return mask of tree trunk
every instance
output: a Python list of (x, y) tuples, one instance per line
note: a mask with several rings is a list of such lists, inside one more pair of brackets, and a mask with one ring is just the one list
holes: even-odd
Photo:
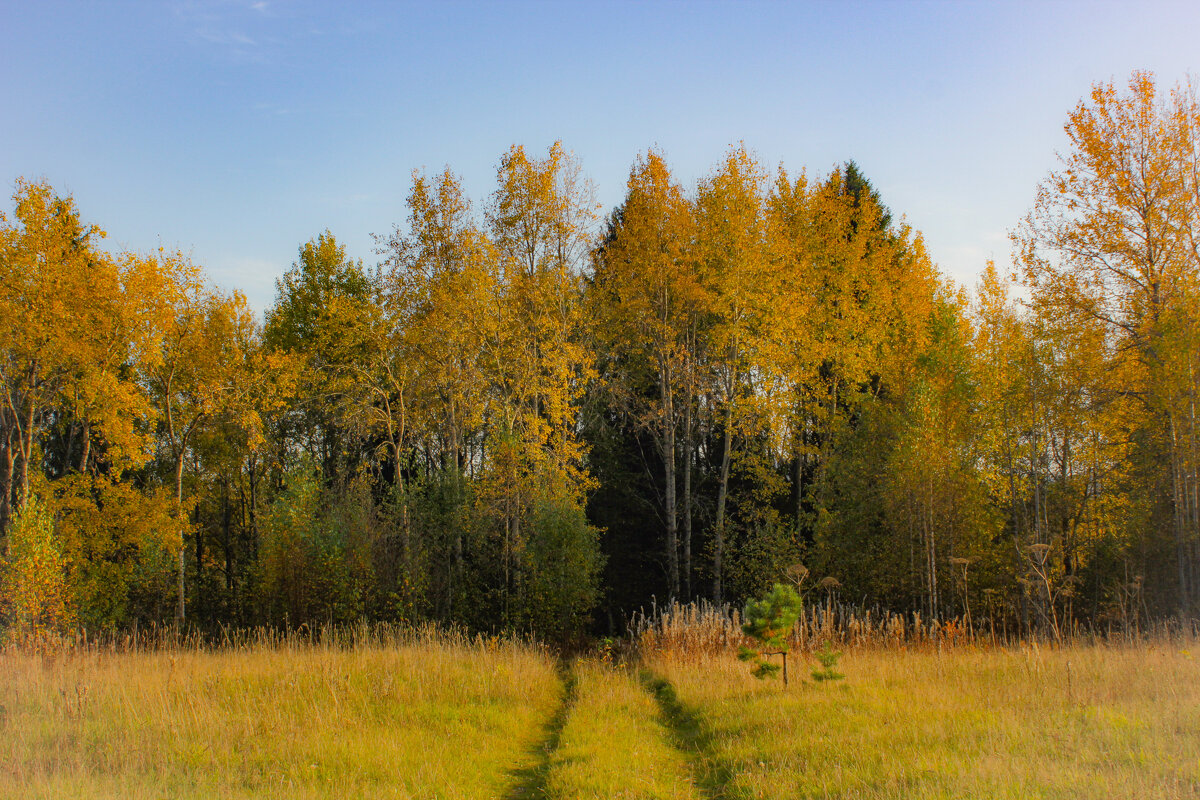
[(234, 566), (232, 524), (232, 508), (230, 488), (228, 479), (224, 479), (222, 483), (223, 505), (223, 545), (225, 565), (226, 589), (232, 598), (234, 588)]
[(180, 546), (178, 557), (178, 599), (176, 615), (177, 623), (182, 627), (185, 621), (186, 615), (185, 584), (185, 556), (186, 544), (183, 518), (182, 513), (182, 481), (184, 461), (184, 451), (181, 447), (175, 458), (176, 520), (179, 527)]
[(675, 427), (672, 388), (669, 384), (669, 377), (665, 371), (660, 371), (660, 389), (663, 403), (662, 422), (663, 428), (662, 445), (660, 449), (664, 464), (666, 531), (666, 550), (668, 573), (668, 593), (671, 600), (678, 598), (680, 587), (676, 485), (676, 462)]
[[(1191, 573), (1190, 582), (1194, 589), (1197, 577), (1196, 571), (1197, 567), (1196, 548), (1200, 546), (1200, 475), (1196, 474), (1200, 466), (1198, 459), (1196, 405), (1196, 375), (1189, 361), (1189, 455), (1187, 476), (1190, 482), (1190, 493), (1188, 498), (1190, 513), (1185, 537), (1191, 537), (1192, 547), (1190, 558)], [(1194, 610), (1189, 608), (1189, 614)]]
[(79, 463), (79, 472), (86, 475), (91, 447), (90, 424), (85, 422), (82, 427), (82, 452)]
[(18, 510), (24, 509), (29, 497), (29, 467), (33, 449), (33, 433), (34, 407), (31, 401), (25, 415), (23, 428), (20, 432), (21, 446), (21, 453), (20, 468), (18, 474)]
[(726, 508), (732, 444), (733, 400), (730, 392), (727, 397), (726, 416), (723, 435), (723, 449), (719, 480), (715, 527), (715, 541), (713, 562), (714, 576), (713, 590), (714, 602), (720, 604), (723, 600), (722, 570), (725, 540)]
[(8, 423), (7, 413), (4, 413), (5, 428), (2, 446), (0, 453), (0, 539), (3, 539), (4, 547), (0, 547), (0, 556), (7, 556), (7, 540), (6, 536), (12, 512), (12, 495), (15, 453), (12, 446), (12, 440), (13, 428)]
[(683, 461), (683, 563), (682, 568), (685, 596), (688, 601), (692, 600), (692, 463), (694, 446), (692, 426), (693, 422), (692, 409), (692, 402), (689, 398), (685, 412), (684, 456)]
[(925, 523), (929, 537), (929, 553), (931, 600), (931, 618), (935, 621), (939, 620), (941, 611), (937, 566), (938, 562), (937, 555), (937, 541), (933, 507), (933, 496), (934, 492), (932, 478), (928, 478), (927, 483), (927, 491), (925, 501)]
[(795, 422), (794, 447), (794, 479), (793, 483), (795, 526), (798, 534), (803, 516), (803, 469), (804, 463), (805, 431), (804, 406), (802, 388), (798, 384), (795, 388), (797, 399)]
[(407, 499), (404, 492), (405, 489), (401, 467), (402, 448), (398, 437), (393, 439), (392, 445), (394, 462), (394, 485), (401, 512), (401, 537), (402, 559), (406, 573), (406, 578), (411, 577), (408, 573), (410, 565), (410, 531)]
[(1173, 528), (1173, 536), (1176, 550), (1178, 597), (1178, 614), (1181, 621), (1186, 620), (1190, 602), (1190, 588), (1188, 584), (1188, 550), (1185, 535), (1184, 506), (1185, 502), (1182, 481), (1182, 470), (1176, 425), (1176, 414), (1171, 410), (1168, 414), (1168, 423), (1171, 453)]
[(247, 468), (249, 487), (249, 504), (248, 513), (250, 537), (250, 557), (252, 563), (257, 561), (259, 537), (257, 522), (257, 488), (258, 478), (256, 466), (257, 462), (256, 457), (251, 455), (248, 460)]

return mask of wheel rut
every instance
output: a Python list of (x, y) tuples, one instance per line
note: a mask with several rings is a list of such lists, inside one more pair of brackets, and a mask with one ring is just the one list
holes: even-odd
[(659, 709), (659, 722), (664, 727), (668, 740), (688, 761), (697, 788), (706, 800), (741, 800), (747, 795), (735, 786), (736, 772), (718, 753), (712, 733), (698, 714), (678, 698), (675, 688), (668, 680), (647, 670), (640, 671), (641, 684), (654, 699)]
[(564, 661), (560, 661), (557, 668), (563, 688), (563, 695), (559, 707), (544, 726), (542, 738), (528, 751), (533, 763), (529, 766), (513, 773), (514, 784), (503, 800), (539, 800), (549, 797), (548, 780), (555, 753), (559, 748), (563, 731), (577, 699), (577, 678), (571, 665)]

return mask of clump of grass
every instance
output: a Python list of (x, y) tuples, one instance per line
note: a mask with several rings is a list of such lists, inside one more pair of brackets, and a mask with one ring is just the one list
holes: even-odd
[(425, 631), (393, 637), (390, 643), (367, 637), (313, 643), (294, 638), (215, 649), (137, 649), (127, 652), (85, 647), (48, 654), (0, 652), (0, 797), (323, 797), (374, 796), (436, 798), (490, 798), (504, 795), (511, 781), (511, 771), (524, 763), (544, 721), (558, 704), (558, 684), (552, 657), (542, 649), (518, 642), (477, 639)]

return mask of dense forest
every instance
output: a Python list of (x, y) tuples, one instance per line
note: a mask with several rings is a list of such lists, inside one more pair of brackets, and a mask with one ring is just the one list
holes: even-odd
[(82, 209), (43, 182), (17, 180), (12, 212), (0, 218), (0, 626), (103, 629), (176, 622), (203, 627), (430, 619), (485, 630), (533, 631), (547, 637), (619, 630), (632, 610), (677, 599), (739, 604), (789, 573), (819, 597), (939, 619), (970, 614), (1048, 636), (1078, 625), (1107, 628), (1200, 615), (1200, 453), (1196, 409), (1200, 358), (1200, 104), (1190, 86), (1166, 93), (1140, 72), (1126, 86), (1100, 85), (1067, 116), (1068, 148), (1012, 234), (1012, 267), (987, 264), (978, 287), (957, 288), (940, 276), (917, 233), (892, 211), (853, 161), (819, 177), (770, 168), (736, 145), (693, 187), (679, 185), (662, 153), (650, 149), (632, 166), (623, 203), (604, 215), (577, 160), (559, 144), (535, 155), (516, 145), (500, 157), (494, 192), (474, 206), (454, 172), (413, 173), (406, 221), (377, 239), (375, 264), (352, 259), (328, 230), (303, 245), (261, 321), (240, 294), (212, 287), (201, 267), (175, 251), (109, 253)]

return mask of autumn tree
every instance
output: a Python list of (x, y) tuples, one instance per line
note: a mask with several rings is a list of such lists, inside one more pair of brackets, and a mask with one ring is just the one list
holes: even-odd
[(268, 351), (292, 356), (296, 364), (296, 394), (289, 413), (280, 420), (284, 435), (305, 450), (320, 464), (326, 479), (331, 480), (344, 468), (343, 451), (354, 446), (356, 434), (349, 429), (347, 395), (357, 383), (356, 369), (372, 339), (364, 327), (374, 310), (373, 284), (361, 262), (348, 258), (343, 245), (327, 230), (300, 247), (297, 260), (276, 283), (277, 299), (267, 312), (263, 328), (263, 340)]
[(108, 313), (104, 302), (116, 292), (117, 276), (113, 260), (96, 250), (96, 241), (104, 235), (98, 226), (83, 224), (72, 198), (56, 196), (47, 184), (18, 181), (14, 196), (15, 210), (13, 222), (0, 214), (0, 393), (0, 444), (4, 445), (0, 468), (0, 531), (8, 518), (12, 502), (19, 509), (28, 497), (32, 470), (37, 470), (39, 436), (50, 419), (50, 413), (77, 374), (83, 373), (91, 391), (98, 391), (103, 381), (96, 379), (106, 342), (95, 336), (94, 322)]
[[(681, 596), (681, 561), (678, 489), (679, 461), (692, 459), (689, 442), (678, 443), (694, 398), (688, 370), (695, 361), (695, 332), (705, 299), (692, 253), (693, 241), (691, 207), (678, 184), (674, 183), (662, 155), (652, 150), (636, 162), (628, 179), (626, 199), (614, 216), (606, 239), (597, 251), (591, 298), (598, 339), (603, 343), (611, 368), (606, 384), (618, 407), (622, 408), (638, 429), (648, 431), (663, 463), (663, 513), (666, 525), (665, 549), (669, 597)], [(691, 526), (684, 532), (682, 572), (688, 595), (691, 581)]]
[[(428, 532), (426, 546), (436, 549), (429, 579), (434, 588), (434, 602), (441, 616), (453, 618), (465, 601), (465, 565), (471, 499), (468, 478), (485, 453), (485, 425), (491, 410), (490, 377), (494, 375), (486, 346), (496, 340), (498, 275), (496, 253), (478, 225), (458, 177), (448, 168), (434, 177), (414, 172), (408, 202), (409, 214), (407, 230), (396, 229), (380, 250), (385, 259), (381, 282), (381, 301), (393, 363), (380, 363), (376, 373), (387, 378), (378, 391), (377, 414), (390, 441), (405, 447), (423, 441), (429, 459), (420, 488), (430, 497), (426, 507), (435, 510), (438, 530)], [(397, 464), (403, 463), (400, 449), (396, 450)]]
[(710, 296), (709, 312), (712, 319), (707, 331), (709, 360), (714, 378), (712, 409), (721, 437), (712, 547), (713, 597), (719, 602), (723, 599), (723, 578), (727, 536), (730, 476), (739, 427), (749, 424), (746, 401), (748, 381), (752, 379), (756, 347), (761, 343), (762, 315), (772, 295), (773, 277), (765, 243), (765, 173), (743, 145), (730, 150), (715, 171), (699, 185), (696, 202), (697, 249), (702, 284)]
[(184, 473), (188, 455), (200, 428), (222, 412), (253, 414), (243, 406), (254, 376), (261, 377), (260, 367), (250, 362), (256, 336), (253, 320), (241, 294), (226, 296), (209, 289), (199, 268), (181, 254), (160, 253), (153, 257), (159, 270), (161, 349), (156, 359), (147, 363), (145, 379), (159, 417), (161, 443), (170, 467), (175, 491), (176, 523), (179, 529), (177, 622), (183, 623), (187, 609), (185, 591), (187, 507), (184, 501)]
[[(1197, 483), (1188, 458), (1194, 431), (1191, 398), (1194, 394), (1194, 373), (1185, 366), (1191, 349), (1179, 346), (1195, 323), (1194, 294), (1198, 262), (1194, 245), (1198, 219), (1194, 188), (1195, 141), (1200, 122), (1192, 92), (1180, 88), (1163, 99), (1149, 73), (1135, 72), (1124, 93), (1111, 83), (1094, 85), (1090, 98), (1072, 110), (1065, 127), (1072, 147), (1039, 189), (1036, 205), (1014, 237), (1018, 257), (1038, 302), (1062, 316), (1085, 316), (1101, 323), (1113, 360), (1108, 369), (1126, 382), (1122, 390), (1139, 399), (1143, 412), (1124, 433), (1146, 449), (1136, 459), (1148, 467), (1139, 491), (1162, 494), (1169, 514), (1149, 523), (1174, 545), (1176, 607), (1181, 616), (1191, 612), (1196, 595), (1197, 518), (1189, 489)], [(1167, 471), (1160, 476), (1153, 473), (1159, 465)]]
[(581, 285), (596, 215), (592, 191), (576, 160), (557, 142), (542, 159), (531, 158), (520, 145), (512, 147), (500, 161), (496, 187), (485, 211), (488, 233), (498, 256), (498, 294), (484, 347), (498, 407), (489, 442), (488, 470), (480, 492), (502, 521), (505, 598), (510, 596), (521, 574), (526, 534), (522, 527), (537, 503), (564, 501), (580, 504), (590, 483), (583, 461), (583, 445), (578, 435), (577, 414), (579, 398), (593, 366), (582, 337)]

